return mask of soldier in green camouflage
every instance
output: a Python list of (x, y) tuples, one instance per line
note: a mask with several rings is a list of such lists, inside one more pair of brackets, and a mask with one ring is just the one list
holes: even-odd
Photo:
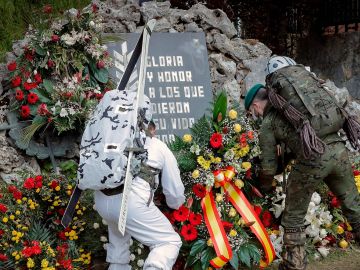
[(321, 138), (325, 145), (323, 154), (306, 159), (304, 158), (299, 136), (295, 129), (283, 115), (270, 104), (267, 90), (264, 85), (257, 84), (250, 89), (245, 98), (245, 108), (254, 116), (263, 118), (259, 134), (259, 141), (261, 152), (261, 166), (260, 179), (263, 191), (271, 190), (272, 181), (276, 171), (278, 163), (277, 145), (284, 142), (297, 159), (287, 181), (286, 196), (286, 203), (281, 222), (284, 228), (284, 246), (281, 263), (278, 269), (305, 269), (307, 264), (305, 246), (306, 235), (305, 234), (304, 219), (313, 193), (319, 185), (320, 181), (324, 181), (332, 192), (340, 199), (344, 215), (352, 226), (357, 240), (360, 240), (360, 197), (355, 184), (351, 165), (345, 143), (336, 132), (325, 136)]

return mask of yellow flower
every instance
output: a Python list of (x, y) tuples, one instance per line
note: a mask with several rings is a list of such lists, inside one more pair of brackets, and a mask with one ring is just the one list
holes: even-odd
[(14, 215), (10, 215), (9, 219), (10, 217), (10, 220), (14, 220), (15, 218), (15, 216)]
[(197, 179), (200, 175), (200, 174), (199, 170), (194, 170), (192, 173), (192, 177), (195, 179)]
[(27, 267), (29, 268), (33, 268), (35, 266), (35, 262), (30, 258), (28, 258), (27, 263)]
[(18, 253), (15, 257), (15, 260), (20, 260), (21, 257)]
[(235, 237), (237, 234), (236, 230), (232, 229), (231, 229), (229, 233), (229, 234), (231, 237)]
[(16, 215), (20, 215), (21, 213), (18, 209), (15, 213)]
[(244, 222), (243, 218), (240, 218), (238, 221), (238, 225), (242, 226), (243, 225), (245, 224), (245, 220)]
[(337, 233), (339, 234), (343, 234), (344, 232), (344, 231), (343, 227), (339, 226), (337, 228)]
[(5, 217), (2, 219), (3, 223), (7, 223), (8, 222), (8, 218), (6, 217)]
[(343, 239), (339, 242), (339, 246), (344, 249), (348, 247), (349, 244), (348, 243), (345, 239)]
[(211, 238), (210, 237), (207, 241), (207, 245), (211, 247), (213, 247), (213, 243)]
[(18, 199), (16, 200), (17, 204), (22, 204), (22, 200)]
[(232, 109), (232, 110), (229, 111), (228, 115), (231, 120), (233, 120), (237, 118), (237, 112), (236, 111)]
[(242, 180), (238, 179), (236, 179), (235, 182), (235, 186), (236, 186), (241, 189), (243, 186), (244, 188), (244, 182)]
[(183, 141), (186, 143), (190, 143), (192, 140), (192, 136), (189, 134), (185, 134), (183, 137)]
[(46, 268), (48, 267), (49, 263), (46, 259), (43, 259), (41, 262), (41, 267)]
[(249, 162), (242, 162), (241, 167), (245, 170), (247, 171), (248, 170), (251, 168), (251, 163)]
[(229, 211), (228, 215), (231, 217), (235, 217), (237, 213), (235, 209), (232, 207)]
[(220, 157), (216, 157), (214, 162), (217, 163), (217, 164), (222, 162), (222, 161)]
[(216, 199), (214, 199), (218, 202), (224, 201), (223, 200), (223, 195), (219, 193), (216, 194)]
[(59, 190), (61, 189), (59, 185), (57, 186), (56, 186), (55, 190), (57, 191), (61, 191)]
[(234, 124), (234, 126), (233, 127), (235, 132), (237, 133), (241, 132), (242, 128), (240, 124)]

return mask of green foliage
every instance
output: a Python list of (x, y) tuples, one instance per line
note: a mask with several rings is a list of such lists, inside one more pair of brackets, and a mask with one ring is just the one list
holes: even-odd
[(238, 252), (233, 254), (233, 256), (238, 256), (239, 260), (248, 267), (250, 268), (251, 266), (251, 261), (256, 262), (260, 261), (261, 256), (259, 250), (255, 245), (250, 243), (247, 243), (240, 246)]
[(46, 5), (51, 5), (52, 7), (54, 17), (62, 13), (69, 8), (81, 8), (91, 3), (91, 0), (39, 0), (35, 1), (23, 0), (0, 0), (0, 61), (4, 58), (6, 52), (11, 50), (13, 41), (22, 38), (30, 23), (37, 27), (39, 23), (43, 18), (43, 13), (42, 8)]
[(49, 243), (49, 245), (53, 245), (55, 238), (54, 240), (53, 235), (50, 230), (39, 222), (35, 221), (33, 221), (31, 226), (30, 229), (28, 236), (28, 241), (32, 241), (45, 242)]
[(207, 118), (204, 116), (203, 116), (195, 123), (191, 129), (191, 131), (194, 136), (194, 142), (200, 146), (200, 148), (206, 147), (208, 145), (210, 138), (210, 137), (213, 132), (211, 125)]
[(225, 92), (223, 91), (215, 98), (215, 102), (213, 110), (213, 120), (214, 124), (217, 123), (219, 124), (220, 123), (225, 119), (227, 108), (227, 96)]
[(77, 175), (77, 173), (78, 163), (73, 160), (68, 160), (59, 164), (60, 170), (61, 168), (61, 173), (65, 175), (66, 178), (72, 179), (76, 179)]

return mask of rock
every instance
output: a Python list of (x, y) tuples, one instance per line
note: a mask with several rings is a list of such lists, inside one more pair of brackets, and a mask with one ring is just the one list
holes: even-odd
[(192, 23), (186, 24), (184, 26), (184, 31), (187, 32), (200, 32), (204, 31), (194, 22), (190, 22)]
[(24, 158), (17, 152), (15, 148), (9, 146), (7, 140), (5, 136), (5, 132), (3, 132), (0, 136), (0, 172), (6, 173), (10, 173), (13, 169), (19, 167), (23, 162), (24, 164)]
[(218, 73), (227, 77), (231, 77), (234, 78), (236, 71), (236, 66), (235, 62), (230, 59), (226, 57), (222, 54), (213, 54), (209, 55), (209, 63), (211, 67), (215, 67), (216, 68)]
[(249, 72), (244, 79), (244, 94), (255, 84), (262, 83), (260, 84), (265, 84), (265, 80), (266, 76), (265, 68), (268, 61), (268, 56), (262, 56), (255, 58), (243, 61), (243, 63), (244, 67), (249, 70)]
[(231, 79), (233, 80), (228, 80), (224, 83), (223, 88), (226, 92), (228, 95), (229, 104), (230, 103), (234, 102), (232, 101), (239, 102), (240, 100), (240, 95), (241, 93), (239, 85), (235, 79)]
[(40, 167), (35, 158), (32, 158), (26, 161), (25, 161), (19, 166), (15, 168), (10, 172), (6, 172), (0, 171), (0, 178), (9, 184), (12, 182), (16, 181), (20, 181), (20, 179), (22, 179), (21, 173), (24, 171), (29, 172), (29, 173), (38, 175), (42, 173)]
[(219, 9), (211, 10), (201, 4), (197, 4), (189, 8), (188, 13), (194, 13), (194, 21), (199, 21), (199, 25), (205, 32), (213, 28), (218, 29), (229, 38), (236, 36), (237, 32), (233, 24), (227, 16), (225, 12)]
[(169, 32), (169, 31), (172, 27), (172, 26), (168, 20), (164, 17), (163, 17), (159, 19), (158, 19), (155, 26), (154, 31), (157, 32)]
[(140, 9), (141, 14), (145, 22), (146, 21), (147, 21), (154, 18), (159, 18), (164, 17), (168, 15), (170, 11), (170, 5), (171, 5), (169, 1), (161, 2), (151, 1), (153, 2), (147, 2), (143, 3), (141, 8)]

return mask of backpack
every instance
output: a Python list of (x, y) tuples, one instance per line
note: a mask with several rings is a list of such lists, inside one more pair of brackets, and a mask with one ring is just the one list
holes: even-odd
[[(322, 86), (322, 82), (312, 73), (306, 70), (304, 66), (300, 65), (292, 65), (277, 70), (266, 77), (266, 82), (269, 100), (272, 105), (285, 116), (288, 120), (300, 134), (304, 157), (309, 158), (315, 154), (323, 154), (325, 147), (325, 143), (320, 139), (337, 132), (343, 128), (347, 134), (352, 144), (358, 146), (358, 141), (360, 126), (355, 120), (348, 115), (342, 107), (338, 105), (334, 96), (326, 89)], [(350, 133), (355, 126), (355, 135)]]
[[(147, 122), (151, 119), (150, 106), (150, 101), (145, 95), (142, 104), (139, 104), (140, 112), (134, 110), (137, 93), (126, 90), (119, 90), (115, 89), (106, 93), (96, 108), (92, 116), (88, 122), (82, 137), (80, 149), (80, 158), (78, 170), (78, 187), (83, 190), (87, 189), (100, 190), (117, 187), (122, 184), (125, 179), (125, 175), (127, 162), (127, 155), (126, 148), (130, 146), (132, 141), (137, 137), (141, 138), (141, 142), (137, 143), (139, 147), (145, 144), (146, 135), (141, 136), (135, 132), (139, 129), (135, 127), (130, 123), (140, 123)], [(134, 162), (133, 159), (131, 163), (134, 167), (147, 159), (146, 150), (134, 156)]]

